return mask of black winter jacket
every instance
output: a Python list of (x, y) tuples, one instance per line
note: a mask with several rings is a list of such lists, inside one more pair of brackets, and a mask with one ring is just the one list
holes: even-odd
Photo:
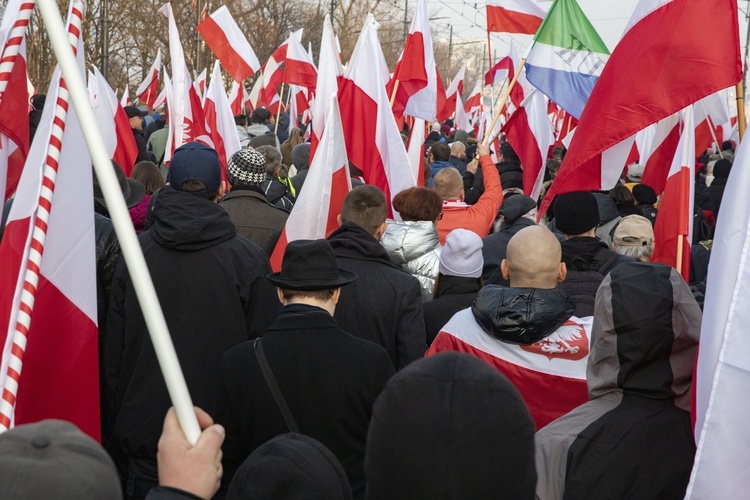
[[(257, 246), (238, 236), (226, 212), (213, 202), (167, 187), (161, 190), (154, 208), (154, 227), (138, 236), (194, 404), (213, 415), (215, 389), (220, 358), (226, 350), (244, 341), (261, 335), (272, 322), (280, 305), (274, 290), (266, 280), (270, 267), (267, 258)], [(113, 280), (104, 346), (104, 373), (106, 421), (114, 441), (108, 444), (131, 457), (155, 462), (158, 441), (166, 412), (171, 404), (125, 262), (120, 258)]]
[(431, 345), (443, 326), (458, 312), (471, 306), (474, 302), (480, 289), (480, 280), (475, 278), (467, 278), (452, 276), (448, 276), (440, 274), (437, 283), (437, 294), (436, 298), (423, 304), (427, 346)]
[(328, 237), (340, 266), (355, 273), (359, 279), (342, 288), (340, 299), (335, 312), (335, 317), (342, 329), (356, 336), (384, 346), (397, 370), (422, 357), (426, 351), (424, 323), (421, 292), (418, 280), (392, 263), (385, 248), (369, 233), (354, 223), (346, 222)]
[(483, 243), (482, 252), (484, 261), (484, 265), (482, 275), (485, 284), (494, 284), (506, 286), (511, 284), (503, 278), (500, 269), (500, 264), (506, 257), (508, 243), (512, 237), (521, 230), (527, 227), (535, 225), (534, 221), (524, 217), (520, 217), (511, 224), (503, 227), (499, 232), (491, 234), (483, 238)]

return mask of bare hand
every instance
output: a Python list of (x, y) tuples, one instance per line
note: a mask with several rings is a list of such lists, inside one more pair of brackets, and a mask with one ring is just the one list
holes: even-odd
[(476, 174), (479, 164), (479, 160), (476, 158), (471, 161), (471, 162), (467, 164), (467, 171), (472, 172), (470, 173)]
[(482, 144), (480, 143), (477, 147), (477, 152), (481, 158), (481, 156), (489, 155), (490, 153), (490, 148), (488, 144)]
[(222, 456), (221, 446), (226, 433), (223, 427), (214, 423), (211, 417), (202, 409), (195, 407), (195, 412), (200, 426), (203, 431), (194, 447), (188, 442), (178, 420), (174, 407), (168, 410), (164, 423), (163, 431), (158, 444), (158, 472), (160, 485), (179, 489), (207, 499), (212, 497), (219, 488), (223, 470), (221, 462)]

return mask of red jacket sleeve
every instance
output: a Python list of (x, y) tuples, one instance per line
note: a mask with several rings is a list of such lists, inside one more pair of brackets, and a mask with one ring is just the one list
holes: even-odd
[(498, 171), (489, 155), (484, 155), (480, 159), (484, 183), (484, 192), (479, 199), (476, 204), (470, 207), (472, 220), (474, 220), (484, 228), (484, 234), (480, 234), (481, 238), (488, 234), (492, 224), (497, 216), (497, 213), (503, 201), (502, 188)]

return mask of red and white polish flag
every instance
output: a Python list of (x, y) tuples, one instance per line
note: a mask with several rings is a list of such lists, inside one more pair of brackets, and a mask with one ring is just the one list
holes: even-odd
[(291, 35), (286, 43), (288, 43), (283, 80), (284, 83), (302, 86), (311, 89), (315, 89), (317, 78), (317, 70), (310, 55), (304, 48), (296, 37)]
[(523, 34), (535, 34), (542, 22), (546, 14), (545, 10), (533, 0), (487, 0), (486, 8), (487, 26), (487, 32), (499, 32)]
[(407, 149), (407, 152), (417, 185), (418, 186), (424, 186), (424, 171), (425, 153), (424, 142), (426, 138), (426, 124), (424, 119), (416, 118), (413, 123)]
[(271, 266), (275, 272), (280, 270), (285, 249), (289, 242), (304, 239), (324, 239), (339, 227), (337, 219), (346, 196), (351, 189), (351, 180), (349, 175), (345, 141), (339, 108), (336, 102), (335, 94), (332, 94), (327, 123), (318, 147), (318, 151), (310, 166), (310, 170), (306, 178), (304, 188), (300, 193), (288, 218), (279, 240), (270, 259)]
[(649, 145), (641, 152), (640, 157), (644, 170), (641, 183), (650, 186), (658, 196), (664, 191), (668, 175), (677, 150), (681, 135), (680, 130), (680, 113), (676, 113), (655, 123), (654, 135)]
[(10, 198), (16, 190), (29, 149), (29, 133), (26, 61), (26, 47), (25, 34), (35, 3), (27, 0), (8, 0), (0, 24), (0, 109), (0, 194), (3, 200)]
[(158, 49), (157, 55), (145, 78), (136, 91), (136, 95), (139, 101), (145, 103), (148, 107), (153, 109), (158, 96), (159, 74), (161, 70), (161, 50)]
[[(691, 105), (682, 113), (683, 129), (676, 153), (671, 165), (659, 206), (659, 212), (654, 229), (654, 251), (651, 261), (665, 263), (677, 269), (688, 284), (690, 280), (690, 255), (692, 240), (693, 205), (694, 201), (695, 143), (693, 109)], [(678, 266), (679, 248), (682, 255)]]
[(233, 80), (228, 98), (232, 112), (234, 116), (242, 114), (245, 108), (245, 104), (250, 100), (249, 95), (243, 84)]
[(219, 8), (196, 27), (203, 37), (207, 44), (233, 79), (237, 82), (241, 82), (259, 70), (261, 66), (251, 45), (231, 15), (225, 4)]
[(586, 370), (590, 346), (593, 317), (580, 318), (573, 316), (547, 338), (530, 345), (517, 345), (504, 342), (485, 333), (476, 321), (470, 308), (457, 312), (441, 330), (427, 351), (426, 357), (446, 351), (462, 352), (480, 359), (508, 377), (522, 395), (538, 429), (588, 401)]
[[(97, 308), (94, 223), (91, 161), (75, 110), (70, 102), (58, 68), (54, 73), (47, 95), (47, 102), (16, 193), (0, 248), (0, 347), (2, 354), (0, 365), (0, 428), (54, 418), (70, 421), (97, 440), (100, 436)], [(68, 31), (68, 38), (77, 49), (79, 69), (84, 76), (83, 44), (72, 31), (80, 34), (83, 2), (76, 1), (68, 16), (76, 25)]]
[[(542, 215), (556, 195), (571, 191), (611, 189), (618, 180), (624, 163), (606, 161), (603, 152), (621, 147), (626, 150), (623, 161), (627, 158), (635, 135), (638, 131), (675, 113), (711, 94), (734, 85), (742, 79), (742, 71), (736, 2), (732, 0), (705, 0), (698, 2), (687, 0), (640, 0), (622, 38), (613, 51), (596, 84), (580, 118), (576, 133), (561, 167), (539, 210)], [(704, 29), (707, 18), (726, 29), (714, 31)], [(717, 54), (721, 55), (722, 64), (716, 65)], [(645, 79), (643, 74), (653, 76)], [(707, 66), (713, 69), (706, 73)]]
[(205, 98), (207, 88), (206, 84), (207, 78), (207, 70), (205, 67), (199, 75), (194, 73), (194, 79), (193, 86), (200, 100), (202, 104)]
[(464, 78), (466, 66), (464, 63), (451, 82), (446, 92), (446, 99), (443, 108), (438, 117), (439, 121), (443, 122), (452, 116), (456, 113), (456, 108), (457, 96), (461, 95), (463, 91)]
[(695, 145), (696, 147), (695, 156), (698, 157), (705, 153), (714, 143), (720, 150), (723, 140), (723, 130), (722, 125), (730, 121), (728, 105), (728, 94), (726, 89), (712, 94), (697, 102), (694, 107), (695, 123)]
[(524, 101), (521, 105), (510, 117), (502, 129), (505, 133), (508, 141), (513, 147), (520, 159), (523, 166), (523, 189), (525, 194), (536, 200), (539, 195), (543, 181), (547, 153), (550, 147), (554, 142), (554, 132), (546, 111), (547, 107), (544, 97), (539, 91), (533, 91)]
[(330, 15), (326, 14), (324, 22), (318, 62), (319, 63), (316, 86), (316, 92), (321, 98), (315, 99), (312, 106), (312, 126), (310, 156), (310, 163), (313, 160), (318, 143), (322, 136), (330, 109), (331, 101), (323, 97), (338, 93), (338, 83), (344, 72), (340, 59), (339, 51), (334, 36), (333, 28), (330, 21)]
[(226, 172), (227, 160), (236, 152), (240, 150), (241, 146), (229, 101), (223, 87), (220, 65), (218, 59), (214, 65), (211, 79), (204, 104), (204, 108), (207, 131), (213, 143), (213, 148), (217, 151), (222, 169), (222, 179), (226, 181)]
[(128, 117), (121, 105), (117, 100), (116, 95), (98, 69), (94, 67), (93, 77), (89, 77), (89, 88), (94, 91), (93, 106), (94, 114), (108, 153), (110, 158), (118, 163), (128, 177), (135, 164), (138, 154), (138, 150)]
[(368, 15), (339, 89), (339, 103), (346, 141), (348, 157), (363, 172), (365, 183), (377, 186), (384, 192), (388, 203), (388, 215), (392, 218), (391, 199), (401, 191), (417, 184), (410, 166), (405, 148), (391, 110), (385, 88), (385, 84), (388, 73), (385, 59), (377, 35), (379, 25), (372, 15)]
[(456, 101), (455, 116), (454, 123), (457, 128), (468, 132), (472, 129), (472, 125), (470, 121), (469, 116), (465, 110), (464, 104), (462, 102), (460, 94), (456, 94)]
[(438, 112), (437, 105), (438, 96), (437, 87), (438, 76), (435, 62), (426, 0), (418, 0), (415, 12), (403, 51), (394, 71), (392, 79), (388, 82), (387, 91), (389, 98), (398, 81), (398, 86), (393, 104), (393, 112), (398, 117), (405, 115), (411, 116), (429, 121), (435, 121)]
[(126, 83), (126, 85), (122, 95), (120, 99), (120, 103), (122, 107), (124, 107), (130, 104), (129, 84)]

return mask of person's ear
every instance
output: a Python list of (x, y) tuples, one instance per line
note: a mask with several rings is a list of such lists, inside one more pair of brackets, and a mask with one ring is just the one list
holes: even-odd
[(560, 266), (558, 272), (558, 283), (561, 283), (566, 279), (567, 275), (567, 267), (565, 263), (561, 261)]
[(375, 239), (379, 240), (380, 238), (384, 233), (386, 229), (387, 225), (385, 221), (377, 228), (376, 233), (372, 235), (376, 238)]
[(331, 299), (332, 302), (335, 306), (338, 302), (340, 297), (341, 288), (340, 287), (336, 289), (335, 289), (333, 293), (333, 295)]
[(340, 227), (342, 224), (342, 218), (340, 213), (337, 217), (337, 222)]
[(500, 268), (502, 276), (506, 281), (510, 280), (509, 268), (507, 259), (504, 259), (501, 261)]
[(286, 305), (285, 299), (281, 289), (277, 287), (276, 289), (277, 293), (277, 297), (279, 301), (282, 305)]
[(465, 192), (463, 188), (461, 191), (461, 193), (459, 199), (459, 201), (463, 202), (465, 199)]

